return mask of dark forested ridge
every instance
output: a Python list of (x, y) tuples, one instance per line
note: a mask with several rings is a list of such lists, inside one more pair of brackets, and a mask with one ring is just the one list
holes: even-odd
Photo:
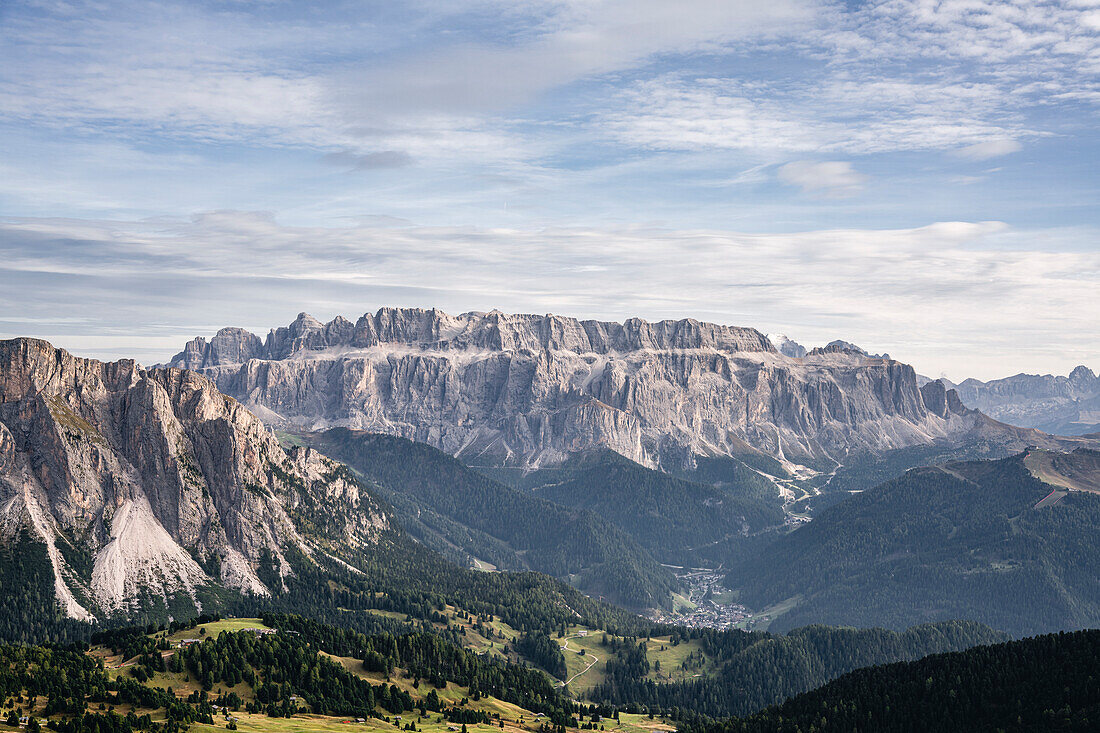
[(925, 657), (919, 660), (856, 670), (830, 683), (747, 718), (729, 721), (684, 723), (680, 727), (681, 733), (873, 733), (932, 733), (955, 731), (1094, 731), (1100, 729), (1100, 630), (1060, 633)]
[(643, 646), (624, 646), (608, 664), (607, 680), (589, 693), (593, 700), (621, 705), (632, 704), (671, 713), (674, 717), (743, 715), (818, 686), (852, 669), (892, 661), (915, 659), (925, 655), (1003, 640), (1005, 636), (977, 623), (960, 621), (921, 625), (901, 633), (880, 629), (840, 629), (818, 626), (802, 628), (785, 635), (706, 629), (681, 630), (672, 638), (699, 639), (703, 653), (719, 666), (716, 673), (685, 682), (659, 683), (644, 678), (651, 668)]
[(471, 469), (449, 455), (427, 445), (389, 436), (339, 428), (300, 437), (334, 458), (341, 460), (375, 485), (375, 490), (394, 508), (397, 520), (419, 541), (464, 564), (472, 556), (506, 570), (533, 570), (568, 579), (587, 591), (634, 609), (667, 607), (676, 580), (646, 549), (607, 519), (585, 509), (566, 507), (503, 485)]
[(513, 479), (517, 486), (558, 504), (591, 511), (627, 533), (660, 561), (678, 565), (694, 565), (703, 562), (723, 563), (730, 558), (708, 556), (701, 548), (782, 523), (784, 516), (777, 490), (773, 484), (742, 464), (727, 458), (723, 462), (700, 459), (701, 465), (692, 475), (703, 477), (707, 483), (691, 481), (642, 466), (610, 450), (574, 455), (560, 467), (539, 470)]
[(1016, 635), (1093, 626), (1100, 623), (1100, 561), (1100, 495), (1072, 491), (1053, 506), (1035, 506), (1055, 488), (1032, 476), (1020, 455), (1003, 460), (962, 463), (919, 469), (821, 511), (812, 522), (732, 566), (726, 582), (741, 591), (741, 600), (758, 609), (797, 596), (800, 600), (791, 611), (779, 617), (771, 628), (782, 629), (812, 623), (900, 628), (931, 619), (970, 618)]
[(30, 535), (26, 529), (22, 529), (17, 535), (0, 544), (0, 640), (23, 643), (64, 642), (85, 638), (88, 632), (88, 625), (66, 617), (56, 598), (53, 574), (45, 544)]

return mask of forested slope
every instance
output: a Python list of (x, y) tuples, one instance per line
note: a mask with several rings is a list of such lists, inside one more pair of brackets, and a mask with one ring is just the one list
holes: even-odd
[(700, 640), (702, 653), (717, 668), (717, 672), (684, 682), (660, 683), (646, 678), (651, 667), (644, 646), (626, 646), (607, 664), (607, 681), (590, 692), (591, 699), (618, 705), (633, 704), (670, 713), (675, 717), (743, 715), (815, 687), (856, 668), (892, 661), (915, 659), (925, 655), (1003, 640), (1005, 635), (973, 622), (957, 621), (917, 626), (901, 633), (880, 629), (840, 629), (818, 626), (802, 628), (785, 635), (765, 633), (704, 629), (680, 630), (679, 638)]
[(733, 566), (726, 580), (750, 607), (762, 608), (789, 598), (800, 599), (792, 610), (778, 618), (771, 628), (784, 629), (815, 622), (839, 625), (904, 627), (927, 620), (969, 618), (1017, 635), (1100, 624), (1100, 533), (1100, 495), (1071, 492), (1052, 505), (1035, 506), (1055, 488), (1032, 476), (1021, 455), (995, 461), (960, 463), (914, 470), (875, 489), (855, 495), (819, 513), (813, 521)]
[(589, 593), (600, 595), (633, 609), (666, 607), (676, 583), (669, 571), (661, 567), (647, 550), (610, 521), (582, 508), (566, 507), (501, 484), (469, 468), (452, 457), (432, 447), (396, 437), (337, 428), (321, 433), (300, 436), (327, 454), (346, 463), (368, 481), (394, 508), (397, 520), (417, 539), (460, 562), (472, 556), (506, 570), (535, 570), (569, 580)]
[(1094, 731), (1100, 728), (1100, 630), (1049, 635), (928, 657), (918, 660), (856, 670), (822, 687), (742, 720), (681, 725), (681, 733), (857, 733), (933, 733), (953, 731)]
[[(705, 483), (691, 481), (644, 467), (612, 451), (604, 450), (574, 456), (560, 467), (533, 472), (516, 480), (519, 486), (555, 503), (591, 511), (630, 535), (660, 561), (680, 565), (695, 565), (716, 559), (707, 555), (706, 547), (771, 526), (782, 524), (784, 516), (777, 490), (773, 484), (750, 469), (727, 458), (719, 471), (718, 461), (706, 462), (706, 470), (698, 472), (709, 480)], [(724, 562), (729, 559), (721, 556), (716, 562)]]

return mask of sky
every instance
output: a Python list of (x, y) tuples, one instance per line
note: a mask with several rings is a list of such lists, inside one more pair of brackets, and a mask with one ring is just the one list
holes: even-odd
[(1077, 364), (1100, 367), (1100, 0), (675, 0), (410, 0), (403, 2), (0, 0), (0, 337), (37, 336), (86, 356), (164, 361), (190, 339), (233, 324), (263, 334), (306, 311), (323, 320), (394, 306), (558, 314), (587, 318), (693, 318), (781, 333), (811, 347), (841, 338), (912, 364), (929, 376), (993, 378), (1021, 372), (1066, 374)]

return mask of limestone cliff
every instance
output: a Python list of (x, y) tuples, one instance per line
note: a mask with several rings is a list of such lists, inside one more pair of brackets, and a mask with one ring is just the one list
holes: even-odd
[(434, 310), (384, 308), (352, 322), (339, 316), (326, 325), (304, 313), (289, 326), (272, 330), (264, 341), (241, 329), (223, 329), (210, 343), (195, 338), (170, 364), (204, 371), (225, 392), (247, 404), (267, 421), (284, 422), (311, 429), (344, 426), (399, 435), (439, 447), (468, 461), (531, 467), (559, 463), (570, 454), (603, 445), (645, 465), (670, 467), (692, 461), (692, 455), (735, 455), (758, 451), (798, 463), (828, 462), (852, 452), (878, 452), (920, 444), (955, 441), (983, 422), (982, 416), (966, 409), (953, 394), (929, 405), (910, 366), (852, 348), (826, 348), (797, 358), (779, 353), (766, 336), (755, 330), (685, 320), (650, 323), (637, 319), (614, 323), (547, 316), (470, 313), (453, 316)]
[[(174, 368), (146, 370), (130, 360), (107, 363), (75, 357), (38, 339), (0, 340), (0, 538), (11, 538), (25, 529), (44, 543), (54, 572), (56, 595), (70, 616), (87, 620), (127, 613), (152, 602), (170, 610), (182, 603), (201, 607), (204, 591), (221, 586), (262, 596), (271, 593), (293, 569), (289, 557), (304, 561), (332, 547), (369, 543), (389, 525), (387, 517), (340, 465), (307, 448), (284, 451), (272, 433), (250, 412), (198, 373)], [(220, 357), (240, 358), (245, 352), (214, 350)]]

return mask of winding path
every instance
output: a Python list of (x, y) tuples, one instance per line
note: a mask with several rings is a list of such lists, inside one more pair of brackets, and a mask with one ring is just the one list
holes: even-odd
[[(590, 652), (586, 651), (585, 653), (587, 657), (591, 657), (592, 661), (584, 669), (570, 677), (563, 682), (559, 682), (559, 686), (564, 687), (580, 676), (586, 673), (596, 664), (601, 660)], [(578, 637), (580, 634), (573, 634), (562, 638), (563, 643), (561, 647), (564, 652), (576, 652), (581, 649), (571, 649), (568, 644), (568, 639)]]

